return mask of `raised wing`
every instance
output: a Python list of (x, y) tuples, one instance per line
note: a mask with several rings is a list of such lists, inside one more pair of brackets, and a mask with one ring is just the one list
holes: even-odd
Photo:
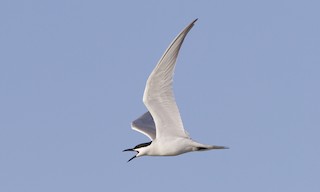
[(152, 140), (154, 140), (156, 137), (156, 130), (154, 121), (149, 111), (145, 113), (137, 119), (135, 120), (131, 123), (132, 129), (137, 131), (145, 135), (151, 139)]
[(175, 101), (173, 90), (173, 78), (176, 60), (181, 46), (187, 33), (190, 31), (197, 19), (196, 19), (187, 26), (173, 41), (167, 49), (152, 72), (147, 81), (143, 97), (143, 101), (147, 108), (150, 112), (154, 120), (156, 128), (156, 138), (175, 136), (173, 137), (189, 137), (184, 129), (179, 110)]

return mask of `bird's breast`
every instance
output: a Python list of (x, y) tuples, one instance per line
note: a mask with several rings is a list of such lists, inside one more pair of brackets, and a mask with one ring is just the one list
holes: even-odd
[(189, 139), (181, 138), (169, 138), (165, 139), (162, 139), (154, 140), (151, 145), (150, 148), (149, 154), (147, 155), (156, 156), (173, 156), (192, 151), (192, 148), (190, 144), (189, 145), (190, 141)]

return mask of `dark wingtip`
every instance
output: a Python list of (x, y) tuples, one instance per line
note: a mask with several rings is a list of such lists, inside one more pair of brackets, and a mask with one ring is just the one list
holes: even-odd
[(191, 22), (191, 23), (189, 24), (193, 26), (198, 19), (197, 17), (196, 19)]

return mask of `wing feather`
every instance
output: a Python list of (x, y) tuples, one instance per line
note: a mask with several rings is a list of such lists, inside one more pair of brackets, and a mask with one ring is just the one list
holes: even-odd
[(152, 140), (154, 140), (156, 137), (156, 130), (154, 121), (149, 111), (145, 113), (137, 119), (135, 120), (131, 123), (132, 129), (137, 131), (145, 135), (151, 139)]
[(175, 101), (173, 90), (173, 79), (175, 66), (179, 51), (184, 40), (188, 32), (190, 31), (197, 19), (196, 19), (187, 26), (173, 41), (167, 49), (152, 72), (147, 81), (143, 97), (143, 101), (147, 108), (150, 112), (152, 117), (153, 117), (156, 129), (156, 138), (172, 136), (181, 137), (189, 137), (187, 133), (184, 129), (182, 121), (178, 107)]

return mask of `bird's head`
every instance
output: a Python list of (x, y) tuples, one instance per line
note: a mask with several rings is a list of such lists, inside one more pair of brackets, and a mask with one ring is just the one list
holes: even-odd
[(123, 150), (123, 152), (128, 151), (133, 151), (137, 152), (137, 154), (128, 160), (128, 162), (132, 160), (137, 157), (142, 156), (147, 154), (149, 146), (152, 142), (151, 140), (150, 142), (144, 143), (142, 143), (138, 145), (133, 148)]

